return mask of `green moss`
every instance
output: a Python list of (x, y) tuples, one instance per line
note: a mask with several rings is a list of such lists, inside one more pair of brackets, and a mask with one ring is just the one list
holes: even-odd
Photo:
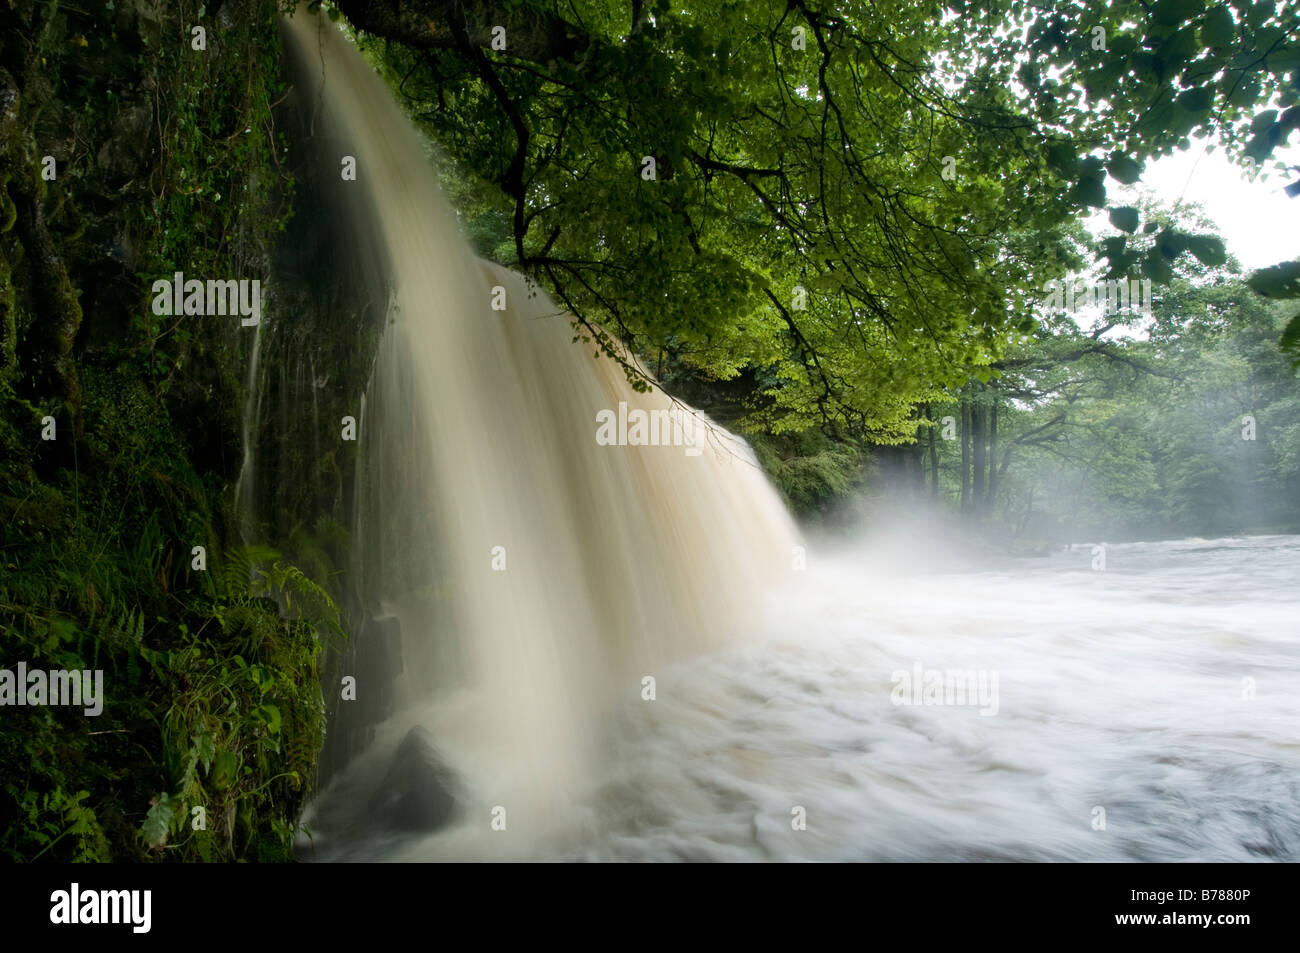
[(859, 486), (863, 473), (863, 453), (853, 446), (837, 443), (815, 431), (775, 438), (764, 434), (751, 436), (751, 440), (759, 460), (791, 509), (800, 517), (814, 517), (823, 513)]
[(0, 253), (0, 380), (4, 380), (12, 374), (16, 364), (17, 331), (16, 308), (16, 296), (7, 255)]
[(8, 194), (7, 188), (8, 178), (4, 177), (0, 181), (0, 233), (10, 232), (16, 222), (17, 214), (16, 205)]
[[(249, 335), (222, 318), (158, 319), (149, 310), (149, 282), (178, 270), (197, 275), (267, 278), (266, 252), (288, 213), (269, 111), (280, 90), (275, 0), (236, 0), (230, 30), (209, 31), (209, 53), (194, 52), (173, 11), (154, 30), (149, 5), (119, 0), (117, 13), (100, 6), (34, 8), (36, 50), (0, 38), (0, 60), (31, 57), (23, 91), (24, 127), (40, 156), (56, 148), (41, 139), (75, 125), (75, 141), (90, 144), (60, 164), (56, 183), (35, 182), (60, 267), (41, 299), (30, 255), (23, 256), (15, 227), (0, 236), (0, 481), (0, 632), (5, 658), (41, 668), (103, 669), (107, 699), (98, 718), (54, 706), (10, 709), (0, 740), (0, 855), (13, 860), (287, 860), (325, 730), (318, 666), (323, 646), (342, 633), (333, 599), (311, 576), (328, 576), (338, 541), (325, 523), (300, 536), (308, 574), (273, 549), (233, 547), (232, 486)], [(27, 327), (45, 328), (79, 388), (84, 440), (67, 433), (67, 396), (40, 382), (45, 352), (17, 347)], [(147, 149), (129, 141), (134, 103), (150, 108)], [(38, 421), (47, 413), (59, 420), (59, 440), (41, 441)], [(131, 268), (104, 279), (106, 244)], [(0, 188), (0, 224), (22, 212)], [(195, 568), (195, 546), (205, 547), (207, 568)], [(17, 154), (4, 145), (1, 167)]]

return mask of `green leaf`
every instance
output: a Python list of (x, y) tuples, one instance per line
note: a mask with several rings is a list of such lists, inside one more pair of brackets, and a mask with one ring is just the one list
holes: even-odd
[(1140, 180), (1143, 169), (1142, 165), (1127, 156), (1117, 154), (1112, 156), (1106, 168), (1111, 176), (1122, 183), (1128, 185), (1134, 184)]
[(1142, 272), (1156, 284), (1166, 284), (1172, 280), (1173, 276), (1172, 269), (1158, 249), (1153, 249), (1142, 261)]
[(1227, 48), (1235, 38), (1236, 27), (1230, 12), (1226, 6), (1219, 6), (1208, 12), (1201, 26), (1200, 35), (1202, 41), (1205, 46), (1213, 48)]
[(1293, 367), (1300, 368), (1300, 312), (1290, 319), (1279, 340), (1279, 345), (1282, 350), (1291, 355)]
[(1245, 21), (1249, 27), (1255, 30), (1276, 13), (1275, 0), (1254, 0), (1253, 3), (1242, 5), (1245, 12)]
[(1110, 43), (1110, 50), (1111, 54), (1119, 58), (1123, 58), (1127, 57), (1137, 49), (1138, 42), (1138, 38), (1131, 33), (1124, 33), (1115, 37)]
[(1226, 250), (1221, 239), (1214, 236), (1188, 236), (1186, 240), (1186, 248), (1203, 264), (1210, 266), (1222, 265), (1226, 260)]
[(1105, 165), (1100, 158), (1093, 156), (1088, 156), (1081, 160), (1079, 167), (1079, 179), (1094, 179), (1101, 182), (1105, 176)]
[(1157, 235), (1155, 247), (1153, 253), (1158, 252), (1167, 261), (1171, 261), (1187, 249), (1190, 236), (1172, 229), (1165, 229)]
[(1071, 194), (1075, 201), (1085, 205), (1100, 208), (1105, 206), (1106, 198), (1106, 190), (1103, 182), (1096, 179), (1087, 178), (1079, 181), (1073, 189)]
[(1160, 0), (1156, 4), (1153, 11), (1153, 19), (1160, 26), (1174, 26), (1186, 20), (1200, 12), (1203, 7), (1201, 0)]
[(1078, 158), (1073, 144), (1065, 142), (1059, 142), (1053, 144), (1046, 149), (1046, 158), (1049, 168), (1065, 178), (1072, 178), (1078, 166)]
[(1214, 98), (1214, 90), (1208, 86), (1200, 86), (1186, 90), (1178, 95), (1176, 102), (1183, 108), (1191, 112), (1203, 112), (1208, 110), (1212, 107)]
[(265, 694), (273, 688), (275, 679), (273, 673), (266, 666), (257, 665), (249, 667), (249, 674), (260, 693)]
[(1258, 80), (1252, 79), (1246, 80), (1239, 72), (1235, 75), (1231, 73), (1225, 76), (1221, 82), (1230, 105), (1246, 108), (1254, 104), (1260, 95), (1260, 86)]
[(1170, 72), (1175, 71), (1179, 66), (1200, 53), (1201, 47), (1191, 26), (1180, 30), (1159, 46), (1159, 58)]
[(1110, 267), (1103, 277), (1109, 280), (1122, 278), (1129, 274), (1132, 267), (1139, 261), (1140, 255), (1131, 249), (1110, 259)]
[(1293, 298), (1300, 297), (1300, 261), (1290, 261), (1262, 269), (1256, 272), (1247, 279), (1247, 285), (1262, 296), (1269, 298)]
[(1108, 215), (1109, 221), (1115, 228), (1131, 234), (1135, 232), (1139, 223), (1139, 209), (1129, 206), (1112, 208)]
[(228, 788), (235, 778), (238, 766), (238, 761), (235, 754), (227, 750), (223, 750), (218, 752), (213, 760), (212, 783), (219, 791)]
[(215, 746), (213, 740), (209, 734), (202, 732), (195, 737), (194, 742), (194, 746), (205, 771), (210, 769), (215, 753)]
[(1278, 115), (1278, 109), (1268, 109), (1254, 116), (1251, 122), (1250, 127), (1251, 132), (1255, 134), (1259, 134), (1273, 125)]
[(164, 793), (150, 809), (147, 814), (142, 826), (142, 832), (147, 844), (151, 847), (161, 847), (165, 843), (170, 825), (180, 801)]
[(272, 734), (279, 734), (281, 726), (281, 715), (278, 707), (270, 704), (264, 704), (257, 707), (253, 713), (268, 726), (268, 731)]
[(1153, 106), (1149, 108), (1137, 123), (1136, 130), (1144, 136), (1156, 138), (1166, 131), (1168, 125), (1174, 119), (1176, 112), (1176, 107), (1173, 100), (1163, 95)]
[(1300, 44), (1294, 44), (1282, 47), (1269, 54), (1266, 59), (1266, 65), (1269, 71), (1276, 73), (1289, 72), (1300, 68)]
[(1264, 161), (1273, 150), (1277, 141), (1276, 131), (1279, 127), (1270, 126), (1251, 138), (1244, 151), (1246, 155), (1258, 163)]
[(1105, 239), (1101, 242), (1102, 248), (1101, 257), (1105, 257), (1109, 259), (1113, 259), (1123, 254), (1125, 250), (1127, 240), (1126, 236), (1113, 236)]

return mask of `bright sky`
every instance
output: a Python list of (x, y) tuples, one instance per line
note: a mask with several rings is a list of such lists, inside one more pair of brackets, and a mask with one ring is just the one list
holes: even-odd
[[(1191, 149), (1147, 163), (1139, 188), (1146, 187), (1165, 200), (1202, 204), (1209, 218), (1215, 222), (1226, 243), (1229, 253), (1237, 257), (1247, 272), (1287, 260), (1300, 258), (1300, 230), (1297, 226), (1297, 217), (1300, 213), (1300, 197), (1290, 198), (1282, 189), (1300, 177), (1300, 172), (1279, 173), (1273, 170), (1274, 161), (1283, 160), (1290, 166), (1300, 166), (1300, 146), (1276, 150), (1255, 181), (1248, 180), (1246, 170), (1230, 163), (1219, 149), (1209, 155), (1205, 151), (1205, 143), (1194, 141)], [(1130, 192), (1108, 178), (1107, 190), (1117, 198)]]
[[(1300, 171), (1277, 172), (1275, 166), (1279, 160), (1292, 167), (1300, 165), (1300, 144), (1276, 149), (1255, 180), (1250, 180), (1246, 169), (1228, 162), (1221, 148), (1207, 154), (1205, 141), (1194, 140), (1190, 149), (1146, 163), (1141, 180), (1133, 186), (1124, 186), (1111, 177), (1106, 178), (1107, 208), (1125, 204), (1137, 205), (1143, 193), (1152, 194), (1166, 203), (1199, 204), (1225, 242), (1228, 252), (1236, 257), (1246, 273), (1288, 260), (1300, 259), (1300, 228), (1296, 228), (1300, 207), (1300, 196), (1293, 199), (1285, 194), (1284, 187), (1300, 177)], [(1095, 236), (1118, 234), (1108, 222), (1107, 209), (1100, 209), (1085, 218), (1085, 226)], [(1085, 330), (1093, 327), (1102, 314), (1101, 307), (1082, 305), (1073, 312), (1074, 321)], [(1145, 322), (1113, 328), (1105, 337), (1115, 339), (1142, 335)], [(1161, 292), (1154, 290), (1157, 302)]]

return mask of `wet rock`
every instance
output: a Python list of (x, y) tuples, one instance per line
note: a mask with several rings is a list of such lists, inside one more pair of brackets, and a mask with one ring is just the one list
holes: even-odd
[(457, 814), (457, 779), (438, 751), (429, 732), (417, 725), (407, 733), (395, 753), (382, 783), (370, 800), (369, 807), (372, 818), (385, 826), (407, 831), (433, 831), (449, 823)]
[(149, 153), (152, 113), (149, 103), (141, 103), (121, 110), (113, 120), (111, 137), (100, 150), (97, 157), (98, 164), (110, 180), (119, 182), (131, 179), (142, 173)]
[(18, 120), (20, 99), (18, 87), (12, 76), (4, 68), (0, 66), (0, 139), (8, 137)]
[(162, 42), (164, 27), (163, 13), (156, 2), (136, 2), (123, 5), (125, 17), (134, 22), (129, 25), (139, 37), (145, 47), (157, 48)]

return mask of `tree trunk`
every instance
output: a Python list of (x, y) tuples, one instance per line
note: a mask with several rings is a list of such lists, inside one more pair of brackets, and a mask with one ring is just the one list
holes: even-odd
[(931, 497), (937, 500), (939, 492), (939, 475), (936, 433), (932, 415), (931, 406), (926, 404), (926, 416), (931, 422), (929, 429), (929, 456), (931, 476)]
[(977, 516), (981, 513), (985, 502), (984, 491), (986, 459), (986, 417), (987, 409), (980, 403), (971, 407), (971, 439), (973, 447), (971, 509)]
[(970, 451), (971, 407), (963, 397), (961, 404), (961, 485), (960, 508), (963, 512), (969, 508), (970, 487), (970, 471), (969, 467)]
[(925, 453), (921, 438), (920, 429), (922, 425), (918, 423), (917, 441), (909, 449), (910, 458), (913, 465), (912, 474), (918, 496), (924, 496), (926, 491), (926, 478)]
[(987, 453), (988, 471), (988, 478), (984, 508), (986, 513), (992, 511), (995, 502), (997, 483), (997, 432), (998, 404), (995, 396), (989, 407), (988, 449)]

